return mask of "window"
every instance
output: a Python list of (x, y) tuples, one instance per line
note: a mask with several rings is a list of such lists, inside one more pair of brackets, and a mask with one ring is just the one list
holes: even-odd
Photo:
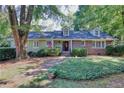
[(103, 40), (102, 43), (101, 47), (104, 48), (106, 47), (105, 42)]
[(38, 41), (34, 41), (33, 43), (33, 47), (39, 47), (39, 42)]
[(101, 46), (101, 41), (96, 41), (96, 48), (100, 48)]
[(95, 31), (95, 35), (98, 36), (99, 36), (100, 32), (99, 34), (99, 31)]
[(69, 31), (67, 30), (68, 31), (63, 31), (63, 35), (65, 36), (69, 36)]
[(92, 47), (97, 48), (105, 48), (106, 46), (106, 45), (105, 41), (93, 41)]

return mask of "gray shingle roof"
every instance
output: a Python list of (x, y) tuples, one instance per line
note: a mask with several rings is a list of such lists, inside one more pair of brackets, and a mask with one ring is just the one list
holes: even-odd
[(100, 36), (94, 36), (94, 35), (89, 32), (91, 31), (71, 31), (69, 32), (69, 36), (63, 36), (63, 32), (61, 31), (55, 31), (51, 32), (30, 32), (28, 36), (29, 39), (43, 39), (41, 38), (48, 39), (52, 39), (50, 38), (57, 39), (105, 39), (109, 38), (110, 39), (115, 39), (113, 37), (104, 32), (100, 32)]

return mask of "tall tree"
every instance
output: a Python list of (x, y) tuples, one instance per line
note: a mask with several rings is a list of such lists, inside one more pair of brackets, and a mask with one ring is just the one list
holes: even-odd
[(32, 17), (34, 6), (32, 5), (28, 6), (22, 5), (20, 9), (20, 17), (19, 21), (17, 18), (17, 14), (16, 11), (15, 6), (8, 6), (8, 10), (10, 23), (13, 35), (14, 41), (15, 39), (16, 51), (16, 57), (20, 59), (25, 58), (26, 56), (26, 52), (25, 45), (27, 41), (28, 32), (29, 32), (32, 19)]
[(55, 19), (59, 16), (57, 15), (62, 15), (59, 11), (59, 9), (55, 6), (36, 6), (32, 5), (26, 6), (27, 5), (22, 5), (19, 7), (14, 6), (10, 5), (6, 7), (8, 8), (9, 19), (12, 31), (14, 40), (15, 40), (16, 52), (16, 56), (18, 59), (22, 59), (27, 57), (26, 49), (25, 46), (27, 42), (28, 34), (30, 30), (32, 27), (32, 21), (35, 21), (33, 20), (37, 21), (42, 18), (49, 18), (51, 17)]

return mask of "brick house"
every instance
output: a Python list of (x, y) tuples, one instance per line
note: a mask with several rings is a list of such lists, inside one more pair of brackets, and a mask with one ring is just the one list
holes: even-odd
[[(69, 53), (71, 52), (73, 48), (79, 48), (83, 47), (87, 48), (88, 54), (91, 55), (104, 55), (105, 53), (105, 47), (108, 45), (112, 44), (112, 43), (114, 40), (114, 38), (106, 33), (101, 31), (98, 29), (94, 29), (90, 31), (83, 30), (81, 31), (73, 31), (65, 30), (61, 31), (45, 32), (30, 32), (28, 36), (28, 41), (26, 46), (28, 53), (29, 51), (33, 51), (35, 52), (42, 48), (46, 48), (47, 47), (52, 48), (57, 47), (61, 48), (61, 52), (64, 53)], [(8, 39), (11, 41), (11, 47), (15, 47), (14, 41), (13, 38)]]

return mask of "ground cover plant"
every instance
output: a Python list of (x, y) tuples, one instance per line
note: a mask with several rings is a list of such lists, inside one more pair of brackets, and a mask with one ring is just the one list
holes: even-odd
[(112, 60), (106, 59), (98, 59), (96, 58), (95, 60), (91, 58), (87, 58), (83, 57), (85, 58), (76, 58), (66, 59), (63, 63), (50, 68), (49, 71), (51, 73), (55, 73), (58, 78), (68, 79), (75, 80), (90, 80), (103, 77), (107, 75), (113, 74), (115, 73), (119, 73), (124, 71), (124, 60), (110, 59)]

